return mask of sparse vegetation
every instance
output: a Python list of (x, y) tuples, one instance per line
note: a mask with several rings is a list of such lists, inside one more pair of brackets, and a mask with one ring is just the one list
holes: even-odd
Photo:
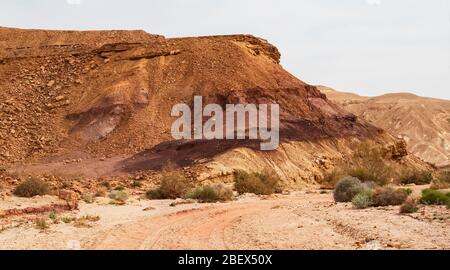
[(237, 171), (234, 175), (235, 187), (236, 191), (240, 194), (251, 193), (258, 195), (268, 195), (279, 192), (279, 188), (280, 178), (274, 173), (262, 172), (264, 173), (249, 173), (242, 171)]
[(154, 190), (150, 190), (146, 192), (146, 197), (151, 200), (155, 200), (164, 199), (162, 194), (160, 193), (159, 189), (152, 189)]
[(428, 205), (450, 205), (450, 193), (444, 193), (440, 191), (429, 189), (427, 189), (422, 191), (422, 196), (420, 200), (420, 203)]
[(401, 175), (398, 180), (400, 184), (407, 185), (409, 184), (422, 185), (430, 184), (432, 182), (433, 178), (432, 174), (431, 173), (426, 171), (410, 170), (405, 170)]
[(352, 202), (354, 208), (359, 209), (365, 209), (372, 206), (373, 204), (372, 193), (370, 190), (366, 190), (364, 191), (359, 193), (355, 196), (353, 197)]
[(376, 174), (374, 171), (370, 171), (369, 169), (361, 167), (357, 167), (357, 168), (350, 169), (347, 171), (347, 175), (350, 176), (357, 178), (361, 181), (364, 182), (370, 182), (379, 184), (383, 185), (386, 183), (386, 179), (381, 178), (381, 176)]
[(134, 188), (141, 188), (143, 186), (141, 181), (136, 180), (132, 182), (131, 187)]
[(357, 178), (364, 183), (374, 183), (379, 186), (383, 186), (387, 184), (395, 178), (395, 170), (385, 160), (383, 150), (378, 147), (373, 147), (367, 143), (361, 143), (357, 148), (353, 156), (346, 159), (331, 172), (325, 175), (323, 179), (319, 182), (326, 187), (335, 187), (338, 182), (344, 177), (349, 176)]
[(110, 191), (109, 198), (113, 200), (121, 203), (125, 203), (128, 198), (128, 194), (126, 192), (118, 190), (115, 190), (111, 192)]
[(37, 196), (41, 196), (49, 194), (49, 187), (47, 183), (36, 177), (30, 177), (17, 186), (14, 191), (14, 195), (21, 197), (24, 197), (29, 198)]
[(152, 199), (171, 199), (182, 198), (187, 192), (189, 188), (189, 181), (181, 173), (174, 171), (167, 171), (163, 173), (160, 186), (157, 189), (151, 190), (146, 193), (147, 198)]
[(118, 187), (114, 188), (114, 190), (119, 191), (124, 191), (125, 189), (125, 187), (121, 186), (116, 186)]
[(92, 227), (91, 223), (97, 222), (101, 219), (100, 218), (99, 216), (86, 215), (79, 218), (75, 218), (72, 220), (74, 224), (75, 227), (82, 228), (88, 228)]
[(404, 192), (407, 196), (409, 196), (413, 194), (413, 190), (409, 188), (401, 188), (397, 190)]
[(214, 186), (209, 186), (199, 187), (195, 189), (188, 193), (186, 197), (188, 198), (197, 200), (204, 203), (218, 202), (222, 202), (229, 201), (233, 199), (233, 191), (229, 188), (226, 187), (222, 185), (212, 185)]
[(390, 187), (381, 187), (383, 188), (378, 188), (373, 191), (373, 198), (374, 206), (392, 206), (401, 205), (405, 202), (408, 197), (408, 196), (404, 191), (397, 189), (397, 190)]
[(53, 212), (49, 214), (49, 218), (54, 221), (57, 220), (57, 214), (54, 212)]
[(76, 219), (72, 217), (64, 216), (66, 217), (62, 217), (61, 220), (62, 222), (68, 224), (74, 221)]
[(385, 162), (385, 154), (382, 148), (378, 147), (374, 147), (367, 143), (363, 143), (359, 145), (352, 158), (352, 163), (358, 165), (354, 166), (347, 166), (347, 175), (355, 175), (359, 179), (364, 182), (371, 181), (376, 183), (381, 186), (386, 185), (390, 180), (394, 178), (394, 171), (390, 165)]
[(40, 230), (42, 231), (47, 229), (50, 228), (50, 227), (45, 219), (41, 218), (35, 220), (35, 225), (36, 229)]
[(354, 197), (359, 193), (364, 191), (364, 187), (361, 181), (357, 178), (348, 176), (339, 181), (336, 185), (336, 186), (334, 190), (334, 198), (336, 202), (351, 202)]
[(416, 202), (417, 201), (412, 198), (407, 198), (405, 202), (401, 205), (400, 209), (400, 213), (403, 214), (407, 214), (414, 213), (418, 211), (418, 207)]
[(86, 203), (90, 204), (94, 203), (96, 198), (95, 194), (89, 193), (84, 193), (81, 195), (81, 199)]

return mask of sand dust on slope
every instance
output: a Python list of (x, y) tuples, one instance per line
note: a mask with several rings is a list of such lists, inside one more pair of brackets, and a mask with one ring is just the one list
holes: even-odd
[(0, 233), (0, 249), (121, 249), (133, 250), (142, 249), (262, 249), (450, 249), (450, 211), (444, 207), (422, 207), (418, 213), (411, 215), (398, 215), (398, 207), (375, 208), (364, 210), (355, 210), (348, 204), (334, 204), (331, 194), (307, 193), (301, 192), (288, 195), (278, 195), (266, 198), (251, 196), (244, 197), (234, 202), (218, 204), (188, 204), (171, 207), (172, 201), (133, 201), (125, 206), (99, 205), (100, 204), (82, 205), (77, 215), (100, 215), (100, 221), (89, 228), (79, 228), (66, 224), (53, 225), (47, 232), (41, 232), (30, 226), (25, 226), (8, 229)]

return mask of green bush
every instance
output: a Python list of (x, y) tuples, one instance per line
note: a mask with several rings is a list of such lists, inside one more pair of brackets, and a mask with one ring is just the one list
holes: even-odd
[(344, 178), (337, 183), (335, 188), (334, 191), (334, 198), (336, 202), (351, 202), (354, 197), (359, 193), (364, 191), (365, 189), (364, 185), (361, 182), (358, 178), (348, 176)]
[(352, 203), (355, 209), (365, 209), (373, 205), (372, 192), (367, 190), (359, 193), (352, 199)]
[(109, 198), (116, 201), (121, 202), (125, 202), (128, 198), (128, 194), (126, 192), (118, 190), (114, 190), (109, 194)]
[(157, 189), (148, 191), (146, 194), (149, 199), (171, 199), (182, 198), (187, 192), (189, 188), (189, 181), (182, 174), (178, 172), (173, 171), (171, 172), (165, 172), (163, 173), (160, 186)]
[(422, 196), (420, 200), (420, 203), (428, 205), (449, 205), (450, 203), (450, 193), (444, 193), (436, 190), (428, 189), (427, 189), (422, 191)]
[(231, 189), (227, 188), (222, 185), (215, 185), (213, 186), (209, 186), (199, 187), (195, 189), (188, 193), (186, 197), (188, 198), (195, 199), (203, 203), (219, 202), (223, 202), (232, 200), (233, 196), (233, 192)]
[(408, 196), (404, 191), (400, 190), (396, 190), (390, 187), (384, 187), (382, 188), (378, 188), (374, 190), (373, 194), (373, 198), (374, 206), (393, 206), (400, 205), (404, 203), (408, 197)]
[(270, 174), (265, 172), (263, 173), (252, 173), (250, 174), (246, 172), (242, 171), (237, 171), (234, 175), (235, 187), (236, 191), (240, 194), (251, 193), (258, 195), (269, 195), (275, 193), (279, 191), (279, 186), (280, 178), (275, 174)]
[(399, 183), (406, 185), (411, 184), (420, 185), (424, 185), (429, 184), (433, 181), (433, 177), (431, 173), (426, 171), (409, 170), (404, 172), (403, 172), (399, 179)]
[(400, 212), (401, 214), (405, 214), (414, 213), (418, 211), (418, 208), (415, 200), (411, 198), (407, 198), (407, 200), (402, 204), (400, 208)]
[(42, 196), (48, 194), (49, 194), (49, 186), (45, 182), (38, 178), (34, 177), (31, 177), (26, 180), (17, 186), (13, 192), (16, 196), (29, 198), (37, 196)]
[(409, 196), (413, 194), (413, 190), (409, 188), (402, 188), (398, 189), (398, 190), (403, 192), (407, 195)]

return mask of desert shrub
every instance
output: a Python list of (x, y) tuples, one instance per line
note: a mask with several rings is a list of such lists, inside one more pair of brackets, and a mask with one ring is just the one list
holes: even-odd
[(274, 173), (262, 172), (264, 173), (249, 173), (242, 171), (237, 171), (234, 175), (235, 188), (238, 193), (241, 194), (249, 193), (253, 193), (257, 195), (269, 195), (274, 193), (279, 192), (279, 188), (280, 178)]
[(409, 196), (413, 194), (413, 190), (409, 188), (401, 188), (397, 190), (404, 192), (407, 196)]
[(57, 220), (57, 216), (56, 212), (52, 212), (49, 214), (49, 218), (54, 221)]
[(433, 178), (432, 174), (430, 172), (424, 171), (412, 170), (408, 170), (403, 172), (399, 178), (399, 183), (406, 185), (409, 184), (424, 185), (429, 184), (432, 182)]
[(49, 194), (49, 187), (47, 183), (36, 177), (30, 177), (17, 186), (13, 192), (16, 196), (29, 198), (37, 196), (42, 196), (48, 194)]
[(200, 200), (198, 201), (208, 203), (213, 202), (223, 202), (232, 200), (233, 196), (233, 191), (230, 189), (222, 185), (216, 185), (212, 186), (206, 186), (197, 188), (188, 193), (186, 197), (193, 199)]
[(404, 191), (400, 190), (396, 190), (390, 187), (384, 187), (382, 188), (378, 188), (373, 191), (373, 198), (374, 206), (394, 206), (403, 204), (408, 197), (408, 196)]
[(365, 189), (372, 190), (379, 187), (379, 185), (377, 183), (370, 181), (366, 182), (364, 182), (363, 185)]
[(66, 217), (62, 217), (61, 220), (62, 222), (68, 224), (74, 221), (75, 219), (76, 218), (70, 217), (64, 216)]
[(373, 205), (372, 193), (370, 190), (366, 190), (364, 191), (359, 193), (355, 196), (353, 197), (352, 202), (354, 208), (359, 209), (365, 209)]
[(427, 189), (422, 191), (422, 196), (420, 200), (420, 203), (428, 205), (449, 205), (450, 203), (450, 193), (444, 193), (436, 190), (428, 189)]
[(86, 215), (78, 218), (75, 218), (71, 221), (75, 227), (82, 228), (88, 228), (92, 227), (91, 223), (99, 222), (100, 218), (99, 216)]
[(361, 181), (357, 178), (348, 176), (344, 178), (337, 183), (335, 188), (334, 191), (334, 198), (336, 202), (351, 202), (354, 197), (359, 193), (364, 191), (365, 189)]
[(122, 186), (118, 186), (114, 188), (114, 190), (119, 191), (124, 191), (125, 189), (126, 188)]
[(118, 190), (113, 190), (115, 191), (110, 192), (109, 197), (111, 199), (120, 202), (125, 202), (128, 198), (128, 194), (126, 192)]
[(81, 195), (81, 199), (86, 203), (90, 204), (94, 203), (96, 198), (95, 194), (89, 193), (84, 193)]
[(35, 220), (35, 225), (36, 229), (41, 230), (45, 230), (49, 228), (50, 227), (45, 219), (41, 218)]
[(401, 205), (400, 209), (400, 213), (403, 214), (414, 213), (418, 211), (418, 209), (417, 204), (415, 200), (411, 198), (407, 198), (405, 202)]
[(132, 182), (131, 187), (134, 188), (141, 188), (143, 186), (141, 181), (136, 180)]
[(160, 193), (159, 189), (152, 189), (154, 190), (150, 190), (146, 192), (146, 197), (151, 200), (157, 200), (164, 199), (163, 195)]
[(187, 192), (189, 188), (189, 182), (187, 178), (179, 172), (172, 171), (170, 172), (165, 172), (163, 173), (160, 186), (157, 189), (148, 191), (146, 194), (149, 199), (174, 199), (183, 197)]

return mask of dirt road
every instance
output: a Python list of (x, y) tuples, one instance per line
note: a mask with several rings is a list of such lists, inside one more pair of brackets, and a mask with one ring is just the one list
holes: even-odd
[(450, 249), (450, 224), (448, 220), (430, 221), (420, 218), (437, 209), (423, 209), (423, 212), (412, 216), (398, 216), (396, 207), (382, 209), (354, 210), (348, 204), (336, 205), (330, 200), (330, 195), (308, 194), (300, 194), (293, 196), (214, 205), (204, 208), (180, 211), (172, 214), (148, 218), (135, 222), (120, 225), (89, 238), (83, 244), (86, 249), (284, 249), (382, 249), (386, 248), (403, 249), (415, 248), (432, 249)]
[[(78, 212), (58, 214), (61, 219), (66, 215), (82, 216), (87, 215), (99, 215), (99, 221), (84, 227), (79, 227), (62, 222), (51, 224), (47, 230), (37, 230), (33, 223), (26, 223), (0, 230), (0, 249), (106, 249), (110, 250), (165, 249), (298, 249), (305, 250), (338, 249), (450, 249), (450, 210), (445, 207), (431, 206), (422, 206), (417, 214), (405, 215), (398, 214), (399, 207), (374, 208), (363, 210), (354, 210), (350, 204), (334, 204), (331, 193), (323, 194), (315, 191), (294, 193), (290, 195), (278, 195), (266, 198), (251, 196), (244, 196), (233, 202), (214, 204), (186, 204), (170, 206), (174, 201), (153, 201), (132, 199), (124, 206), (110, 205), (107, 200), (100, 200), (93, 204), (81, 204)], [(9, 204), (27, 206), (26, 202), (13, 199)], [(0, 200), (0, 206), (6, 203)], [(39, 198), (33, 203), (39, 203)], [(44, 202), (48, 203), (49, 197)]]

